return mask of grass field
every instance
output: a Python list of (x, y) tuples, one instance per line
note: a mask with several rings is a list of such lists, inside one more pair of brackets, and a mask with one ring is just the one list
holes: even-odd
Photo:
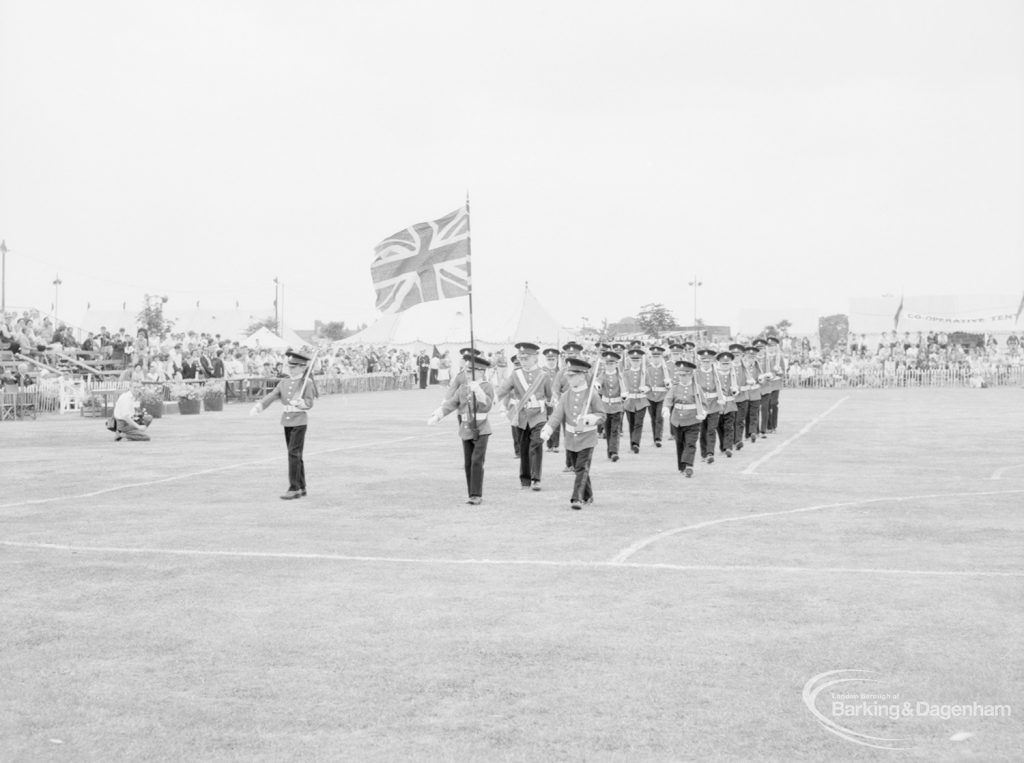
[[(617, 465), (595, 456), (593, 507), (569, 510), (570, 476), (561, 473), (563, 455), (546, 454), (542, 492), (520, 491), (507, 425), (496, 426), (489, 449), (483, 506), (468, 506), (453, 416), (431, 429), (423, 423), (438, 401), (437, 389), (320, 398), (306, 443), (309, 497), (285, 503), (286, 461), (277, 408), (250, 419), (247, 406), (155, 422), (152, 443), (115, 443), (100, 421), (65, 415), (0, 425), (4, 493), (0, 503), (0, 757), (4, 760), (238, 759), (427, 760), (1020, 760), (1024, 750), (1024, 514), (1024, 390), (784, 390), (778, 433), (685, 479), (674, 468), (674, 447), (625, 452)], [(900, 741), (901, 750), (880, 750), (840, 738), (820, 725), (801, 695), (815, 675), (845, 669), (873, 670), (876, 684), (853, 683), (836, 690), (896, 693), (916, 709), (912, 716), (835, 718), (852, 731)], [(915, 711), (921, 701), (930, 706), (1009, 705), (1011, 717), (939, 717)], [(826, 692), (815, 706), (831, 719)]]

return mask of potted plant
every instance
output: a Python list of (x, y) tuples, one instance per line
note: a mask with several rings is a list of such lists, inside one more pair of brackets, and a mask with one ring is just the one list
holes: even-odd
[(179, 412), (183, 415), (198, 415), (201, 411), (201, 404), (202, 388), (200, 385), (177, 382), (171, 389), (171, 395), (177, 398)]
[(144, 384), (140, 396), (141, 404), (141, 408), (147, 412), (154, 418), (159, 418), (163, 417), (164, 407), (165, 388), (163, 384)]
[(209, 379), (203, 386), (203, 406), (206, 411), (222, 411), (225, 399), (225, 383), (223, 379)]

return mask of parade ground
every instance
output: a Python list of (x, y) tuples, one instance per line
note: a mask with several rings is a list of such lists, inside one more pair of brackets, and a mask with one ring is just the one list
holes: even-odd
[(287, 464), (278, 406), (250, 418), (248, 405), (155, 421), (150, 442), (115, 442), (100, 420), (69, 414), (0, 424), (4, 492), (0, 502), (0, 757), (4, 760), (1013, 760), (1024, 750), (1024, 511), (1024, 391), (1018, 389), (783, 390), (779, 432), (684, 478), (674, 467), (674, 444), (655, 450), (648, 428), (641, 452), (610, 463), (598, 446), (592, 471), (595, 504), (572, 512), (562, 454), (545, 453), (542, 491), (521, 490), (508, 425), (496, 419), (487, 457), (483, 505), (468, 506), (454, 414), (432, 428), (424, 424), (443, 392), (433, 389), (324, 396), (314, 409), (306, 442), (307, 498), (283, 502)]

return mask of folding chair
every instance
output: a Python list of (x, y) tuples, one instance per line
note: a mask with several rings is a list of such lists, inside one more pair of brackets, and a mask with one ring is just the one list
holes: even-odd
[(18, 418), (24, 418), (31, 417), (34, 421), (37, 417), (38, 399), (39, 393), (35, 390), (28, 390), (24, 388), (20, 388), (16, 394), (16, 414)]

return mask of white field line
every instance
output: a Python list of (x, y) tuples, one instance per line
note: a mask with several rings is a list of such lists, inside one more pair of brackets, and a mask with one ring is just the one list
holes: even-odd
[(1011, 490), (958, 493), (944, 493), (908, 496), (894, 496), (816, 505), (774, 512), (767, 512), (729, 517), (702, 522), (697, 524), (680, 527), (658, 533), (639, 540), (622, 550), (610, 560), (610, 564), (622, 564), (637, 552), (650, 545), (668, 537), (722, 524), (777, 517), (836, 508), (846, 508), (884, 502), (900, 502), (922, 500), (934, 498), (969, 497), (1023, 493), (1024, 489), (1015, 489)]
[[(25, 500), (7, 504), (0, 504), (0, 510), (12, 508), (88, 498), (120, 491), (163, 484), (230, 470), (250, 467), (282, 460), (282, 455), (257, 460), (237, 463), (191, 472), (178, 474), (160, 479), (114, 486), (80, 494), (67, 496), (55, 496), (47, 498)], [(362, 450), (424, 438), (423, 434), (384, 441), (347, 445), (306, 453), (305, 458), (314, 457), (347, 450)]]
[(849, 394), (839, 400), (827, 410), (815, 417), (789, 438), (780, 444), (773, 450), (753, 462), (740, 473), (746, 475), (754, 474), (757, 468), (763, 463), (776, 455), (783, 449), (796, 439), (805, 434), (816, 424), (849, 398)]
[(992, 480), (997, 480), (1001, 479), (1003, 474), (1008, 471), (1017, 469), (1024, 468), (1024, 464), (1017, 464), (1019, 465), (1006, 466), (995, 470), (992, 474), (990, 478)]
[(296, 561), (316, 561), (441, 566), (504, 566), (594, 569), (623, 569), (757, 573), (772, 572), (793, 573), (865, 574), (964, 577), (995, 577), (1024, 578), (1024, 570), (999, 571), (995, 570), (924, 570), (889, 568), (812, 567), (744, 565), (682, 565), (663, 563), (620, 563), (578, 560), (478, 559), (391, 557), (330, 554), (216, 550), (79, 546), (64, 544), (0, 541), (1, 546), (34, 550), (50, 550), (77, 553), (210, 557)]

